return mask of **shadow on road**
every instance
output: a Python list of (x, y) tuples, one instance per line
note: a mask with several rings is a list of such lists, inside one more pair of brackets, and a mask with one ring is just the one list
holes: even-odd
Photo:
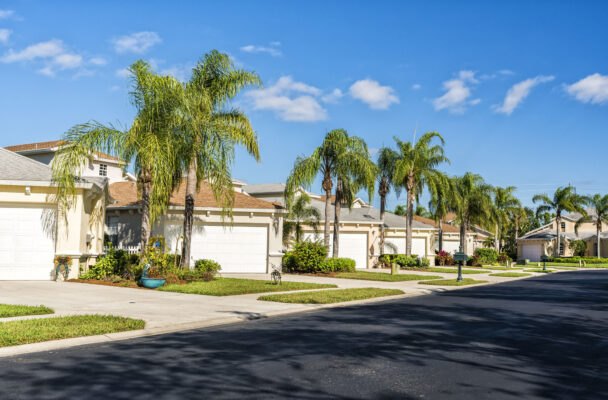
[(446, 292), (439, 294), (358, 306), (332, 309), (276, 318), (255, 320), (233, 325), (31, 355), (0, 360), (0, 398), (172, 398), (252, 398), (286, 397), (305, 399), (336, 398), (454, 398), (518, 398), (579, 399), (608, 398), (608, 380), (606, 376), (608, 335), (608, 270), (563, 273), (502, 284)]

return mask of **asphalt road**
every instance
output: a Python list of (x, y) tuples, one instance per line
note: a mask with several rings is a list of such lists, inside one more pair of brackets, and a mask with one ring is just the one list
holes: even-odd
[(106, 399), (279, 398), (322, 399), (326, 398), (475, 399), (608, 399), (608, 270), (560, 273), (526, 280), (361, 306), (346, 307), (179, 333), (0, 359), (0, 398)]

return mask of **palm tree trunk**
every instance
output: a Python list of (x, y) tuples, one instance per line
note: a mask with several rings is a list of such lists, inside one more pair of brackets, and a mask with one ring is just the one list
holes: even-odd
[(332, 257), (334, 258), (338, 258), (339, 250), (339, 232), (340, 216), (342, 197), (342, 189), (341, 180), (338, 179), (336, 187), (335, 207), (334, 224), (333, 246)]
[(184, 268), (190, 268), (192, 232), (194, 212), (194, 198), (196, 193), (197, 175), (197, 158), (195, 156), (188, 169), (186, 184), (185, 207), (184, 214), (183, 237), (182, 245), (181, 266)]
[(146, 251), (146, 249), (150, 236), (151, 227), (150, 224), (150, 196), (152, 189), (151, 177), (149, 171), (142, 171), (140, 174), (141, 185), (142, 189), (142, 212), (140, 232), (140, 250), (142, 254)]
[(561, 225), (561, 215), (557, 214), (556, 219), (556, 230), (557, 236), (556, 247), (554, 253), (555, 253), (555, 257), (559, 257), (560, 255), (560, 242), (561, 237), (560, 233)]
[(467, 222), (463, 218), (463, 220), (460, 226), (460, 243), (461, 251), (465, 253), (467, 253), (466, 238), (467, 226)]
[(596, 224), (597, 230), (597, 244), (596, 242), (597, 250), (597, 257), (598, 259), (602, 257), (600, 255), (601, 249), (601, 245), (600, 247), (601, 240), (600, 242), (601, 226), (601, 221), (598, 215), (598, 223)]
[(519, 216), (516, 216), (515, 219), (515, 240), (519, 239), (518, 238), (519, 224)]
[(380, 249), (379, 254), (384, 254), (385, 232), (384, 223), (385, 211), (386, 195), (381, 195), (380, 202)]
[(406, 255), (411, 257), (412, 239), (412, 233), (413, 213), (414, 193), (414, 189), (413, 178), (411, 175), (408, 177), (407, 188), (407, 213), (406, 236)]
[(500, 247), (499, 230), (499, 226), (497, 222), (495, 225), (495, 249), (498, 253), (500, 251)]
[(442, 227), (443, 225), (441, 219), (440, 219), (438, 223), (439, 231), (439, 251), (443, 251), (443, 231)]
[(332, 185), (331, 176), (329, 171), (325, 171), (322, 186), (326, 193), (325, 208), (324, 231), (324, 246), (329, 249), (330, 239), (330, 223), (331, 203), (331, 199)]

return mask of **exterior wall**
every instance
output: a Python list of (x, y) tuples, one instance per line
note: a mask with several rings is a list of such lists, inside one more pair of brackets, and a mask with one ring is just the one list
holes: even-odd
[(29, 158), (47, 165), (51, 165), (50, 164), (54, 157), (54, 153), (53, 152), (49, 152), (49, 153), (23, 154), (22, 155), (26, 156)]
[(260, 194), (250, 195), (253, 197), (270, 202), (278, 202), (282, 204), (285, 204), (284, 198), (282, 194), (275, 194), (271, 193), (269, 194)]
[(25, 186), (0, 186), (0, 204), (7, 204), (25, 206), (50, 206), (48, 212), (43, 223), (49, 227), (44, 229), (55, 229), (55, 255), (66, 255), (72, 258), (70, 273), (70, 278), (77, 278), (81, 263), (87, 265), (93, 262), (97, 256), (101, 252), (103, 235), (103, 218), (105, 210), (105, 192), (95, 193), (91, 190), (77, 189), (76, 198), (71, 209), (64, 212), (57, 212), (57, 205), (54, 199), (55, 189), (51, 187), (35, 186), (30, 186), (30, 195), (26, 194)]
[[(223, 222), (220, 211), (214, 210), (210, 211), (195, 209), (194, 219), (196, 223), (212, 225), (224, 225), (229, 230), (231, 225), (238, 226), (268, 226), (268, 267), (267, 272), (271, 271), (272, 266), (280, 267), (283, 254), (282, 249), (282, 214), (277, 212), (273, 213), (266, 210), (262, 212), (233, 210), (233, 217), (232, 221), (227, 217)], [(139, 246), (140, 234), (141, 215), (138, 210), (128, 209), (109, 208), (106, 215), (110, 217), (118, 216), (118, 247)], [(170, 209), (165, 216), (156, 221), (152, 229), (151, 235), (162, 235), (166, 237), (169, 251), (174, 252), (181, 249), (181, 242), (171, 239), (181, 236), (181, 232), (169, 232), (168, 225), (180, 227), (183, 225), (183, 209)]]

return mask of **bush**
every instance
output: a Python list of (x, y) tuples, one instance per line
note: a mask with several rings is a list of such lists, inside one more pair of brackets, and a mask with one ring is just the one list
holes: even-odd
[(283, 255), (282, 260), (282, 270), (288, 272), (294, 272), (295, 270), (295, 258), (293, 254), (293, 251), (288, 251)]
[(221, 270), (220, 264), (212, 260), (205, 259), (201, 259), (196, 261), (194, 270), (190, 271), (186, 270), (182, 278), (186, 280), (190, 279), (195, 280), (210, 281), (214, 279), (216, 274)]
[(454, 264), (454, 260), (451, 254), (443, 250), (438, 252), (435, 258), (435, 261), (436, 265), (445, 266), (455, 265)]
[(487, 248), (479, 248), (475, 250), (474, 255), (477, 256), (477, 262), (482, 265), (487, 264), (492, 264), (498, 262), (498, 253), (495, 249)]
[(577, 263), (582, 260), (588, 264), (601, 264), (608, 263), (608, 258), (601, 258), (585, 257), (576, 256), (572, 257), (550, 257), (549, 260), (550, 262), (559, 263)]
[(90, 270), (81, 276), (83, 280), (84, 279), (96, 279), (100, 280), (105, 279), (110, 276), (114, 274), (118, 263), (116, 259), (116, 252), (114, 248), (111, 243), (108, 243), (108, 249), (106, 255), (100, 258), (94, 266), (90, 268)]
[(323, 273), (338, 272), (355, 272), (356, 263), (353, 259), (347, 258), (331, 258), (323, 261), (318, 271)]
[(283, 258), (283, 266), (287, 272), (313, 273), (319, 271), (322, 267), (323, 262), (326, 260), (328, 249), (321, 244), (310, 242), (302, 242), (296, 244), (294, 250), (287, 253)]
[(574, 240), (569, 243), (569, 246), (572, 251), (573, 250), (574, 255), (580, 257), (584, 256), (587, 249), (587, 244), (585, 241), (581, 240)]
[(498, 257), (498, 261), (499, 263), (504, 265), (505, 264), (508, 262), (512, 261), (512, 260), (506, 253), (502, 252), (503, 253), (499, 253)]

